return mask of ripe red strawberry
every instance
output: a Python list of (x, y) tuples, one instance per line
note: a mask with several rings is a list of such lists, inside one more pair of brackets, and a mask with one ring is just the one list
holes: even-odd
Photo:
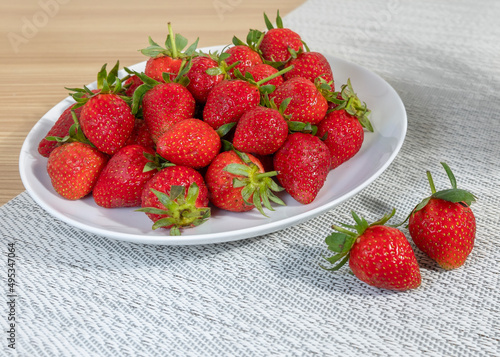
[(173, 80), (178, 74), (182, 66), (183, 61), (188, 60), (193, 56), (194, 56), (198, 41), (198, 38), (185, 52), (181, 52), (187, 44), (187, 39), (179, 34), (173, 34), (172, 28), (170, 23), (168, 23), (168, 30), (169, 34), (166, 39), (165, 43), (165, 47), (162, 47), (149, 37), (149, 46), (141, 51), (144, 55), (150, 57), (146, 63), (145, 70), (145, 74), (149, 77), (159, 82), (164, 81), (163, 73), (169, 73), (170, 80)]
[(335, 89), (333, 73), (330, 65), (326, 58), (320, 52), (300, 52), (285, 65), (285, 67), (293, 66), (294, 68), (290, 71), (284, 74), (285, 81), (295, 77), (300, 77), (305, 78), (314, 83), (318, 77), (322, 78), (326, 83), (330, 85), (332, 91), (336, 90)]
[(80, 107), (74, 109), (76, 104), (74, 104), (65, 109), (58, 119), (47, 133), (43, 139), (39, 142), (38, 151), (41, 155), (45, 157), (49, 157), (50, 153), (60, 144), (54, 140), (47, 140), (47, 137), (58, 137), (63, 138), (69, 135), (69, 131), (74, 122), (71, 112), (73, 109), (78, 119), (82, 108)]
[(197, 171), (191, 168), (183, 166), (170, 166), (162, 170), (146, 183), (142, 193), (142, 208), (137, 211), (145, 212), (148, 217), (154, 222), (153, 229), (162, 228), (170, 228), (170, 235), (180, 235), (180, 228), (197, 226), (205, 222), (210, 216), (210, 212), (208, 196), (208, 191), (201, 174)]
[(283, 115), (289, 116), (291, 121), (297, 121), (306, 123), (317, 124), (325, 117), (328, 107), (327, 101), (313, 82), (301, 77), (296, 77), (287, 80), (273, 92), (268, 96), (278, 107), (288, 98), (292, 98)]
[(317, 136), (323, 139), (330, 151), (332, 159), (331, 169), (334, 169), (354, 156), (360, 149), (364, 140), (364, 129), (373, 132), (373, 128), (368, 117), (371, 111), (367, 109), (365, 102), (362, 104), (354, 92), (351, 85), (350, 80), (348, 80), (346, 85), (343, 86), (341, 92), (337, 94), (333, 93), (335, 97), (335, 108), (329, 111), (326, 116), (318, 125)]
[(219, 152), (221, 147), (221, 141), (217, 132), (208, 124), (198, 119), (190, 118), (181, 121), (175, 124), (160, 137), (157, 143), (157, 151), (160, 156), (177, 165), (187, 166), (198, 169), (209, 165)]
[(363, 128), (356, 117), (352, 116), (343, 109), (329, 112), (326, 116), (318, 125), (318, 130), (316, 135), (319, 137), (326, 137), (324, 142), (329, 149), (331, 154), (332, 161), (330, 169), (334, 169), (354, 156), (360, 149), (364, 140), (364, 132)]
[(243, 114), (250, 109), (256, 107), (260, 102), (260, 93), (258, 88), (241, 79), (235, 79), (233, 80), (224, 80), (215, 86), (209, 94), (203, 112), (203, 120), (215, 129), (217, 129), (223, 125), (238, 121)]
[(97, 180), (100, 173), (105, 166), (107, 162), (108, 157), (97, 149), (88, 144), (80, 142), (71, 142), (55, 148), (51, 153), (48, 159), (47, 166), (47, 171), (53, 187), (57, 193), (69, 200), (76, 200), (84, 197), (91, 192)]
[(151, 134), (145, 120), (141, 119), (136, 119), (135, 121), (134, 128), (131, 134), (127, 140), (124, 146), (131, 145), (140, 145), (144, 147), (150, 148), (154, 148), (155, 144), (151, 138)]
[(278, 204), (284, 205), (283, 201), (274, 195), (273, 191), (277, 192), (283, 190), (270, 177), (276, 175), (276, 172), (265, 172), (261, 162), (251, 154), (247, 154), (231, 150), (229, 151), (221, 152), (212, 162), (209, 166), (205, 175), (205, 179), (209, 192), (209, 197), (212, 204), (219, 208), (230, 211), (237, 212), (243, 212), (248, 211), (256, 207), (261, 214), (265, 215), (262, 206), (270, 210), (274, 210), (270, 204), (270, 200)]
[(325, 239), (328, 249), (337, 254), (325, 259), (332, 264), (339, 263), (329, 270), (337, 270), (348, 261), (351, 269), (355, 276), (362, 281), (372, 286), (379, 288), (400, 291), (404, 291), (417, 288), (421, 285), (421, 276), (419, 266), (411, 246), (402, 232), (396, 228), (383, 225), (394, 215), (395, 210), (390, 214), (385, 216), (380, 220), (370, 224), (363, 218), (358, 217), (355, 212), (351, 213), (357, 225), (351, 226), (356, 232), (347, 229), (336, 225), (332, 225), (338, 232), (333, 233)]
[(112, 155), (124, 146), (134, 127), (135, 118), (128, 103), (122, 98), (123, 87), (118, 76), (119, 61), (107, 74), (105, 63), (97, 75), (97, 90), (92, 91), (86, 87), (82, 89), (70, 89), (75, 92), (71, 95), (77, 102), (75, 108), (82, 106), (81, 112), (78, 121), (86, 140), (90, 141), (99, 150), (107, 154)]
[(303, 48), (303, 44), (300, 35), (288, 28), (283, 28), (283, 24), (278, 10), (276, 20), (277, 29), (276, 27), (275, 29), (265, 13), (264, 16), (268, 31), (264, 35), (259, 46), (259, 50), (260, 50), (264, 59), (271, 62), (285, 62), (289, 60), (291, 56), (290, 50), (297, 52)]
[(289, 135), (282, 147), (275, 153), (273, 161), (275, 170), (278, 171), (277, 178), (286, 191), (297, 201), (303, 204), (311, 203), (316, 197), (318, 193), (325, 183), (331, 163), (331, 159), (329, 151), (326, 146), (318, 137), (308, 134), (298, 132)]
[(234, 72), (237, 68), (241, 73), (245, 73), (246, 68), (259, 64), (262, 64), (263, 62), (260, 56), (257, 52), (247, 45), (240, 44), (228, 48), (224, 52), (231, 55), (225, 59), (226, 65), (230, 66), (234, 65), (237, 61), (241, 62), (230, 69), (229, 74), (232, 78), (236, 78)]
[(225, 80), (215, 86), (208, 96), (206, 104), (203, 111), (203, 120), (217, 130), (223, 125), (231, 123), (236, 123), (245, 112), (259, 105), (261, 98), (261, 92), (267, 94), (275, 89), (274, 85), (265, 83), (275, 78), (290, 70), (291, 69), (284, 69), (256, 82), (248, 73), (246, 78), (237, 70), (235, 71), (239, 79)]
[(151, 138), (156, 143), (163, 134), (176, 123), (187, 118), (192, 118), (195, 112), (196, 101), (190, 92), (185, 88), (184, 73), (189, 69), (184, 67), (176, 78), (176, 82), (169, 82), (168, 76), (164, 76), (168, 83), (161, 83), (141, 73), (134, 72), (145, 82), (134, 93), (132, 110), (135, 114), (138, 110), (140, 105), (142, 105), (142, 114), (145, 121), (151, 134)]
[(219, 62), (208, 56), (199, 56), (192, 59), (190, 69), (186, 75), (189, 80), (189, 84), (185, 87), (189, 90), (197, 102), (202, 104), (206, 103), (208, 95), (215, 85), (219, 83), (224, 79), (224, 75), (219, 68)]
[(243, 114), (237, 124), (233, 140), (233, 145), (237, 150), (258, 155), (268, 155), (277, 151), (284, 143), (288, 136), (288, 126), (287, 122), (278, 109), (257, 106)]
[(146, 148), (139, 145), (129, 145), (124, 147), (111, 157), (107, 164), (101, 172), (92, 192), (93, 198), (97, 205), (107, 208), (140, 206), (142, 190), (147, 182), (156, 174), (156, 170), (145, 170), (145, 167), (148, 162), (152, 162), (156, 152), (150, 148)]
[(475, 196), (467, 191), (457, 188), (455, 177), (447, 164), (441, 162), (450, 180), (452, 188), (436, 192), (431, 174), (427, 172), (428, 179), (431, 187), (432, 194), (415, 207), (410, 215), (408, 228), (415, 245), (444, 269), (449, 270), (457, 268), (463, 265), (473, 248), (475, 239), (476, 227), (475, 217), (470, 207), (471, 203), (475, 201)]
[[(254, 80), (258, 82), (273, 75), (274, 74), (279, 73), (277, 69), (268, 64), (259, 64), (246, 68), (246, 73), (251, 74)], [(270, 84), (276, 87), (280, 86), (284, 81), (282, 76), (278, 76), (270, 80), (261, 83), (266, 85)]]
[(82, 109), (79, 120), (82, 129), (86, 137), (101, 151), (111, 155), (115, 153), (124, 146), (126, 142), (133, 130), (135, 122), (135, 118), (128, 104), (116, 94), (112, 93), (102, 93), (102, 92), (89, 98)]
[(136, 75), (132, 75), (124, 81), (123, 85), (125, 89), (125, 95), (129, 97), (132, 97), (134, 92), (139, 86), (143, 84), (142, 80), (137, 76)]

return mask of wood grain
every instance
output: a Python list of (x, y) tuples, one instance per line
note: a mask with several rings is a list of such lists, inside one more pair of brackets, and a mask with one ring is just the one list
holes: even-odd
[(0, 57), (1, 61), (0, 72), (0, 206), (24, 190), (19, 174), (18, 165), (19, 152), (25, 138), (35, 123), (52, 107), (68, 95), (64, 87), (80, 87), (95, 80), (97, 72), (104, 63), (113, 64), (119, 59), (122, 68), (146, 59), (138, 50), (147, 46), (148, 35), (160, 43), (164, 41), (167, 31), (167, 23), (171, 22), (175, 32), (183, 34), (192, 43), (199, 37), (199, 47), (226, 44), (230, 43), (234, 34), (243, 40), (249, 28), (264, 29), (263, 11), (273, 20), (278, 9), (282, 17), (302, 4), (305, 0), (261, 0), (245, 1), (241, 0), (181, 1), (165, 0), (161, 1), (145, 0), (130, 2), (114, 0), (107, 1), (45, 0), (4, 1), (0, 5), (1, 20)]

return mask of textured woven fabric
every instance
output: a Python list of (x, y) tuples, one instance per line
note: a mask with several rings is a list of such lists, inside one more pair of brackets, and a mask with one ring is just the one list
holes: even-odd
[[(200, 246), (153, 246), (119, 242), (83, 232), (51, 217), (24, 193), (0, 208), (1, 264), (5, 279), (7, 243), (15, 242), (17, 277), (17, 355), (22, 356), (399, 356), (500, 356), (500, 246), (498, 232), (500, 226), (499, 187), (500, 127), (498, 123), (500, 83), (500, 3), (486, 0), (449, 1), (311, 0), (283, 19), (285, 24), (300, 33), (310, 48), (357, 63), (379, 74), (395, 88), (405, 104), (408, 116), (407, 138), (397, 158), (378, 179), (353, 198), (325, 214), (300, 225), (268, 235), (230, 243)], [(395, 207), (398, 211), (395, 221), (403, 220), (412, 207), (429, 192), (425, 171), (432, 170), (435, 181), (448, 181), (439, 161), (446, 161), (456, 174), (459, 187), (472, 191), (479, 199), (473, 206), (477, 219), (477, 240), (473, 251), (463, 268), (445, 272), (415, 249), (422, 273), (422, 287), (402, 294), (373, 288), (359, 281), (344, 268), (333, 274), (318, 267), (326, 248), (324, 240), (333, 222), (348, 221), (351, 208), (372, 221)], [(0, 318), (4, 332), (8, 329), (6, 311)], [(3, 354), (11, 354), (2, 335)]]

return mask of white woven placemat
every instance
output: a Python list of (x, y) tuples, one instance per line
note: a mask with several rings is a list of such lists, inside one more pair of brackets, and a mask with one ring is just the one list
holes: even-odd
[[(284, 19), (285, 25), (298, 31), (311, 47), (359, 64), (381, 75), (397, 90), (405, 104), (409, 119), (407, 139), (398, 157), (378, 180), (338, 208), (306, 223), (265, 236), (232, 243), (201, 246), (152, 246), (124, 243), (86, 233), (50, 217), (25, 192), (0, 208), (1, 264), (4, 303), (8, 292), (6, 285), (8, 243), (15, 243), (17, 288), (16, 313), (16, 350), (7, 348), (8, 308), (1, 311), (3, 355), (36, 356), (471, 356), (500, 356), (500, 240), (498, 234), (500, 226), (500, 148), (499, 99), (500, 87), (500, 3), (491, 1), (407, 1), (359, 0), (351, 1), (311, 0)], [(423, 285), (415, 291), (397, 293), (370, 288), (343, 269), (334, 275), (318, 267), (325, 249), (323, 240), (333, 222), (348, 220), (351, 208), (372, 221), (396, 206), (399, 220), (429, 191), (424, 171), (431, 169), (437, 182), (447, 180), (439, 162), (446, 161), (454, 171), (460, 186), (476, 193), (477, 242), (464, 267), (446, 273), (416, 250), (422, 271)]]

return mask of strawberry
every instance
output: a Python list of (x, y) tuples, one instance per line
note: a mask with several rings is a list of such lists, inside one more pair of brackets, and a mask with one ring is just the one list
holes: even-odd
[(76, 200), (84, 197), (90, 193), (98, 179), (99, 175), (107, 163), (108, 157), (97, 149), (88, 144), (80, 142), (71, 142), (55, 148), (51, 153), (48, 159), (47, 166), (47, 171), (54, 189), (59, 194), (63, 197), (70, 200)]
[(124, 146), (126, 141), (133, 131), (135, 119), (128, 104), (122, 99), (118, 95), (110, 93), (106, 94), (100, 93), (90, 98), (82, 109), (79, 121), (85, 136), (101, 151), (111, 155), (115, 153)]
[[(404, 235), (399, 229), (384, 225), (395, 213), (394, 209), (391, 214), (385, 216), (378, 221), (370, 224), (363, 218), (359, 217), (355, 212), (351, 212), (356, 224), (352, 225), (332, 226), (337, 231), (326, 237), (325, 241), (329, 250), (337, 254), (325, 259), (330, 263), (337, 265), (327, 270), (338, 270), (348, 261), (353, 274), (359, 279), (369, 285), (379, 288), (400, 291), (404, 291), (417, 288), (421, 285), (421, 275), (419, 266), (411, 246)], [(356, 232), (349, 230), (343, 227), (354, 228)]]
[(285, 81), (295, 77), (300, 77), (305, 78), (314, 83), (317, 78), (322, 78), (330, 87), (333, 92), (335, 89), (333, 74), (330, 64), (324, 56), (318, 52), (300, 52), (286, 64), (285, 67), (293, 66), (294, 68), (290, 71), (284, 74)]
[(216, 60), (208, 56), (199, 56), (192, 59), (190, 69), (186, 75), (189, 80), (189, 83), (186, 88), (190, 91), (197, 103), (206, 103), (208, 95), (215, 85), (219, 83), (224, 79), (224, 75), (221, 69), (219, 69), (219, 65)]
[(134, 92), (139, 86), (143, 84), (142, 80), (137, 76), (135, 75), (131, 75), (124, 81), (123, 85), (125, 89), (125, 95), (129, 97), (132, 97)]
[[(245, 69), (245, 74), (248, 73), (253, 77), (254, 81), (258, 82), (273, 75), (279, 71), (277, 69), (268, 64), (258, 64), (252, 66)], [(276, 87), (280, 86), (284, 81), (282, 76), (278, 76), (272, 79), (262, 82), (262, 84), (270, 84)]]
[(277, 151), (283, 144), (287, 138), (288, 134), (288, 126), (287, 122), (278, 109), (258, 106), (244, 113), (236, 125), (233, 141), (233, 145), (237, 150), (258, 155), (268, 155)]
[(436, 262), (444, 269), (449, 270), (462, 266), (473, 249), (475, 239), (476, 227), (475, 217), (470, 207), (471, 203), (475, 201), (475, 196), (467, 191), (457, 188), (456, 180), (451, 170), (447, 164), (441, 162), (450, 180), (452, 188), (436, 192), (430, 172), (426, 172), (433, 195), (426, 198), (414, 208), (409, 217), (409, 222), (408, 226), (410, 234), (416, 246)]
[(221, 147), (221, 141), (217, 132), (208, 124), (198, 119), (191, 118), (183, 120), (175, 124), (160, 137), (157, 143), (157, 151), (160, 156), (177, 165), (188, 166), (197, 169), (208, 166), (219, 152)]
[[(234, 72), (237, 68), (241, 73), (245, 73), (246, 68), (259, 64), (262, 64), (263, 62), (260, 56), (257, 52), (247, 45), (243, 44), (237, 39), (233, 37), (233, 42), (237, 44), (237, 45), (228, 48), (223, 52), (231, 55), (225, 59), (225, 63), (233, 68), (229, 72), (230, 78), (236, 78)], [(239, 62), (237, 65), (235, 62)], [(236, 64), (235, 66), (232, 65)]]
[(180, 235), (180, 228), (197, 226), (203, 223), (209, 218), (210, 214), (208, 195), (208, 191), (202, 176), (199, 172), (191, 168), (183, 166), (171, 166), (163, 169), (147, 182), (143, 190), (141, 198), (142, 202), (142, 207), (136, 211), (144, 212), (154, 223), (152, 229), (162, 228), (170, 228), (170, 235)]
[(274, 210), (270, 204), (270, 200), (278, 204), (284, 205), (283, 201), (276, 196), (273, 191), (277, 192), (283, 190), (271, 178), (277, 172), (264, 172), (264, 169), (260, 161), (252, 155), (239, 152), (234, 150), (222, 152), (215, 158), (209, 166), (205, 175), (205, 179), (209, 192), (209, 197), (212, 204), (219, 208), (230, 211), (237, 212), (243, 212), (251, 210), (255, 207), (261, 214), (265, 215), (262, 206), (270, 210)]
[(257, 106), (260, 102), (260, 94), (257, 87), (249, 85), (245, 80), (236, 79), (234, 80), (224, 80), (213, 88), (213, 90), (209, 93), (206, 104), (203, 111), (203, 120), (216, 129), (223, 125), (238, 121), (241, 116), (248, 110)]
[(171, 82), (168, 75), (164, 76), (165, 83), (157, 81), (141, 73), (135, 72), (141, 79), (144, 83), (134, 93), (132, 109), (133, 113), (137, 113), (141, 104), (142, 106), (142, 115), (151, 134), (152, 139), (156, 143), (163, 134), (176, 123), (187, 118), (192, 118), (195, 112), (195, 100), (191, 93), (185, 88), (186, 80), (185, 74), (189, 67), (183, 67), (176, 78), (174, 82)]
[(163, 73), (168, 73), (171, 81), (173, 81), (178, 74), (184, 60), (188, 60), (195, 55), (198, 39), (184, 52), (182, 52), (188, 42), (186, 38), (179, 34), (173, 34), (171, 23), (168, 23), (168, 35), (165, 42), (165, 47), (162, 47), (149, 36), (149, 46), (141, 50), (141, 53), (149, 57), (146, 64), (144, 73), (149, 77), (159, 82), (164, 81)]
[(354, 156), (360, 149), (364, 140), (364, 130), (357, 118), (349, 114), (344, 110), (337, 110), (328, 113), (324, 119), (318, 125), (318, 130), (316, 135), (320, 137), (325, 137), (324, 142), (330, 151), (331, 157), (331, 164), (330, 169), (334, 169)]
[(124, 147), (111, 157), (107, 164), (101, 172), (92, 192), (94, 200), (97, 205), (107, 208), (140, 206), (142, 190), (145, 185), (155, 174), (156, 170), (149, 170), (145, 171), (145, 167), (148, 162), (152, 162), (155, 154), (154, 150), (150, 148), (146, 148), (139, 145), (129, 145)]
[(117, 78), (119, 61), (107, 75), (106, 71), (106, 64), (103, 65), (97, 77), (97, 85), (98, 91), (91, 91), (87, 88), (81, 89), (74, 89), (73, 98), (79, 103), (74, 107), (83, 106), (79, 118), (79, 124), (86, 137), (96, 148), (105, 153), (112, 155), (122, 148), (133, 130), (135, 122), (135, 118), (129, 105), (121, 95), (122, 89), (121, 81)]
[(298, 132), (290, 134), (281, 148), (275, 153), (273, 161), (275, 170), (278, 171), (277, 177), (280, 183), (293, 198), (300, 203), (305, 204), (311, 203), (316, 197), (326, 180), (331, 162), (330, 154), (328, 148), (318, 137), (304, 133)]
[(277, 27), (276, 29), (269, 20), (266, 14), (264, 13), (265, 22), (268, 30), (264, 35), (260, 43), (259, 48), (262, 54), (262, 56), (266, 61), (275, 62), (285, 62), (289, 60), (291, 56), (290, 50), (297, 52), (303, 48), (303, 44), (300, 35), (288, 28), (284, 28), (281, 17), (277, 11), (276, 23)]
[(39, 142), (38, 151), (43, 157), (49, 157), (50, 153), (58, 146), (58, 141), (54, 140), (48, 140), (47, 137), (58, 137), (63, 138), (69, 135), (70, 128), (74, 123), (73, 117), (71, 112), (73, 109), (78, 119), (81, 111), (81, 107), (74, 109), (76, 104), (72, 104), (72, 105), (65, 109), (63, 112), (42, 140)]
[(324, 142), (331, 152), (332, 162), (330, 169), (334, 169), (354, 156), (360, 149), (364, 140), (364, 129), (373, 132), (373, 128), (368, 117), (370, 112), (366, 107), (365, 103), (362, 104), (354, 92), (351, 85), (350, 80), (348, 80), (346, 85), (342, 86), (342, 91), (335, 96), (335, 108), (327, 113), (326, 117), (318, 124), (317, 137), (324, 138)]
[[(280, 106), (285, 99), (292, 98), (283, 114), (290, 116), (290, 120), (307, 123), (316, 124), (320, 122), (325, 116), (328, 108), (328, 104), (326, 99), (313, 82), (301, 77), (294, 77), (286, 81), (269, 94), (269, 98), (274, 101), (277, 106)], [(294, 67), (288, 67), (289, 70)]]
[(244, 77), (239, 70), (234, 71), (239, 78), (230, 80), (224, 80), (213, 88), (213, 90), (209, 93), (206, 104), (203, 111), (203, 120), (212, 126), (216, 130), (223, 125), (231, 123), (237, 123), (241, 116), (247, 111), (259, 105), (261, 98), (261, 93), (268, 93), (274, 90), (275, 86), (271, 84), (264, 84), (290, 70), (291, 68), (274, 73), (263, 79), (256, 81), (248, 74)]
[(125, 146), (130, 145), (140, 145), (147, 148), (154, 148), (155, 144), (151, 138), (151, 134), (148, 127), (146, 123), (143, 119), (138, 119), (138, 117), (135, 121), (134, 127), (132, 132), (125, 144)]

